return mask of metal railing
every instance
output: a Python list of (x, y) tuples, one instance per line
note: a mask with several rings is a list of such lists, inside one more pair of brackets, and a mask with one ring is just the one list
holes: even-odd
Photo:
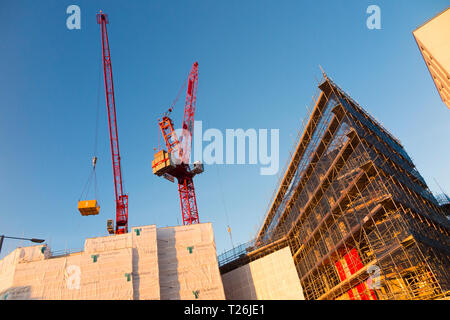
[(51, 254), (50, 258), (55, 258), (60, 257), (67, 256), (71, 254), (83, 252), (84, 250), (84, 248), (80, 248), (82, 249), (66, 249), (54, 250), (56, 251), (51, 250)]
[(254, 239), (249, 241), (231, 249), (219, 255), (218, 254), (218, 259), (219, 267), (220, 267), (241, 257), (246, 255), (248, 251), (248, 249), (254, 246), (255, 241)]

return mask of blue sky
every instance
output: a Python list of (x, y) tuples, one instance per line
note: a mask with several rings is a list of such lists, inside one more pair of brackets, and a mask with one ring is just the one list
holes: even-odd
[[(99, 93), (100, 34), (95, 15), (100, 8), (110, 16), (109, 32), (124, 183), (129, 196), (129, 226), (155, 224), (160, 227), (177, 225), (182, 221), (176, 185), (152, 175), (153, 148), (158, 145), (158, 119), (175, 97), (194, 61), (199, 61), (199, 74), (196, 119), (203, 121), (203, 129), (250, 128), (280, 128), (280, 164), (285, 164), (301, 123), (321, 75), (319, 64), (345, 90), (398, 137), (433, 191), (439, 191), (433, 177), (450, 193), (449, 144), (450, 112), (440, 99), (412, 35), (413, 30), (448, 6), (448, 0), (425, 1), (299, 1), (233, 1), (63, 1), (1, 1), (0, 10), (0, 234), (45, 238), (53, 249), (82, 248), (86, 237), (106, 235), (106, 219), (115, 217), (113, 181), (103, 82)], [(214, 165), (205, 167), (205, 173), (195, 179), (200, 222), (213, 222), (218, 253), (232, 246), (226, 228), (230, 224), (235, 244), (249, 240), (257, 231), (276, 186), (278, 176), (261, 176), (257, 165)], [(90, 171), (93, 153), (98, 94), (100, 99), (97, 173), (101, 211), (99, 216), (81, 217), (76, 208), (77, 202)], [(381, 7), (381, 30), (366, 29), (366, 9), (371, 3)], [(66, 9), (71, 3), (81, 7), (81, 30), (68, 30)], [(25, 242), (5, 240), (1, 257)], [(181, 125), (184, 93), (173, 114), (175, 123)]]

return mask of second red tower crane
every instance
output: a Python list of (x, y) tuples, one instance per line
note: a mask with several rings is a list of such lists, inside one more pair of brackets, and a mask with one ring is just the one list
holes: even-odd
[(172, 110), (171, 107), (158, 123), (168, 151), (162, 150), (155, 154), (155, 158), (152, 162), (153, 173), (159, 176), (162, 176), (173, 182), (175, 177), (177, 179), (182, 215), (183, 225), (187, 225), (199, 223), (199, 218), (197, 206), (195, 190), (193, 180), (194, 176), (203, 172), (203, 165), (199, 162), (194, 163), (193, 168), (189, 165), (191, 150), (191, 143), (193, 134), (198, 75), (198, 63), (194, 62), (188, 78), (187, 91), (183, 121), (180, 140), (175, 132), (172, 121), (169, 115)]
[(121, 167), (121, 160), (120, 156), (116, 115), (114, 91), (112, 71), (111, 60), (108, 37), (107, 32), (108, 16), (100, 11), (97, 15), (97, 22), (101, 27), (102, 51), (105, 88), (109, 127), (114, 179), (116, 206), (116, 222), (115, 229), (113, 220), (107, 220), (107, 227), (109, 234), (122, 234), (128, 232), (128, 195), (123, 193), (123, 189)]

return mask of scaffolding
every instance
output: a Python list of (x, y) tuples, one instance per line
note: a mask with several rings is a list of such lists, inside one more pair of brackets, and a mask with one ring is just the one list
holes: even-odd
[(239, 252), (228, 253), (219, 258), (222, 273), (289, 245), (306, 299), (341, 299), (360, 300), (397, 299), (440, 299), (450, 296), (450, 258), (449, 223), (441, 208), (398, 139), (392, 136), (385, 128), (324, 74), (311, 114), (269, 208), (265, 219), (255, 239), (240, 248)]

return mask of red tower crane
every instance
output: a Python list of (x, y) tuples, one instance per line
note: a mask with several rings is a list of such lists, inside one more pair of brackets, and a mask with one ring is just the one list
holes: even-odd
[(199, 223), (199, 218), (193, 181), (194, 176), (203, 172), (203, 165), (196, 161), (192, 169), (189, 165), (194, 124), (194, 120), (198, 75), (198, 62), (194, 62), (189, 75), (181, 136), (179, 140), (176, 134), (171, 119), (169, 115), (172, 110), (171, 107), (159, 122), (159, 126), (167, 148), (167, 152), (163, 150), (155, 154), (155, 158), (152, 163), (153, 173), (159, 176), (163, 176), (172, 182), (176, 177), (178, 184), (183, 224), (187, 225)]
[(128, 195), (123, 193), (123, 189), (119, 148), (117, 124), (115, 104), (113, 80), (109, 44), (107, 32), (108, 16), (100, 11), (97, 15), (97, 23), (101, 25), (102, 50), (106, 100), (108, 114), (110, 138), (112, 158), (115, 191), (116, 207), (116, 225), (114, 229), (113, 220), (107, 220), (107, 226), (108, 232), (111, 234), (120, 234), (128, 232)]

